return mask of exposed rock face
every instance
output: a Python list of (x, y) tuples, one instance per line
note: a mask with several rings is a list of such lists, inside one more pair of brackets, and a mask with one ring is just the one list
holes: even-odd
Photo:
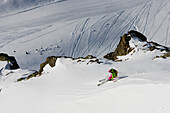
[(9, 57), (7, 54), (1, 53), (0, 54), (0, 61), (8, 61)]
[(132, 49), (129, 44), (129, 42), (131, 38), (131, 37), (127, 35), (129, 34), (124, 34), (121, 38), (120, 42), (117, 47), (114, 53), (115, 53), (116, 56), (120, 56), (128, 54)]
[(170, 52), (170, 48), (169, 48), (165, 46), (163, 46), (155, 42), (154, 42), (150, 41), (152, 42), (148, 42), (142, 47), (146, 47), (151, 51), (156, 50), (163, 51), (168, 52), (166, 53)]
[(153, 60), (157, 58), (161, 58), (166, 59), (168, 57), (170, 57), (170, 52), (166, 53), (165, 53), (162, 55), (154, 57)]
[(165, 52), (164, 57), (170, 57), (170, 52), (166, 53)]
[[(170, 48), (169, 48), (165, 46), (163, 46), (155, 42), (148, 42), (146, 37), (142, 34), (136, 31), (132, 30), (127, 33), (129, 34), (124, 34), (121, 38), (119, 43), (117, 47), (114, 52), (109, 53), (103, 57), (110, 60), (119, 61), (123, 61), (120, 59), (118, 59), (118, 56), (124, 56), (128, 54), (133, 51), (132, 56), (136, 51), (134, 50), (139, 50), (152, 51), (156, 50), (162, 52), (164, 52), (163, 55), (157, 56), (153, 59), (158, 58), (165, 58), (170, 57)], [(133, 46), (131, 45), (130, 47), (130, 42), (131, 40), (131, 44), (133, 44)], [(125, 59), (125, 60), (129, 60), (127, 59), (129, 58)]]
[(52, 67), (54, 67), (57, 59), (57, 57), (53, 56), (49, 56), (51, 57), (47, 57), (46, 61), (44, 63), (40, 64), (39, 74), (40, 76), (43, 71), (43, 68), (48, 64)]
[(153, 60), (157, 58), (161, 58), (166, 59), (168, 57), (170, 57), (170, 48), (165, 46), (163, 46), (155, 42), (146, 42), (148, 43), (143, 46), (146, 47), (151, 51), (157, 50), (158, 51), (162, 52), (162, 54), (158, 56), (155, 56), (153, 59)]
[(49, 57), (47, 57), (45, 62), (41, 64), (40, 63), (40, 67), (39, 71), (36, 71), (30, 75), (26, 77), (20, 78), (19, 77), (18, 81), (27, 80), (33, 77), (37, 77), (39, 74), (39, 77), (42, 73), (44, 68), (48, 63), (51, 67), (54, 67), (57, 59), (59, 57), (51, 56)]
[(132, 51), (134, 49), (130, 47), (129, 42), (131, 39), (131, 37), (127, 34), (125, 34), (121, 37), (119, 38), (121, 38), (119, 43), (117, 47), (114, 52), (112, 52), (104, 56), (104, 58), (111, 60), (117, 61), (115, 60), (117, 60), (117, 56), (122, 56), (126, 55)]
[(20, 68), (15, 58), (16, 57), (10, 56), (8, 56), (8, 55), (4, 53), (0, 53), (0, 61), (7, 61), (9, 64), (9, 68), (12, 69), (19, 69)]

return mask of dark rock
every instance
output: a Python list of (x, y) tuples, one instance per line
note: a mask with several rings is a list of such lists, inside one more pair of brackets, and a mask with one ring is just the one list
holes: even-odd
[(168, 53), (169, 51), (170, 53), (170, 48), (159, 44), (155, 42), (151, 41), (152, 42), (148, 42), (144, 45), (142, 46), (146, 48), (147, 48), (151, 51), (156, 50), (158, 50), (162, 52), (164, 51)]
[(8, 55), (4, 53), (0, 53), (0, 61), (7, 61), (9, 64), (10, 69), (19, 69), (20, 68), (15, 58), (16, 57), (10, 56), (8, 56)]
[(87, 64), (88, 66), (88, 64), (96, 62), (96, 63), (100, 64), (99, 60), (97, 59), (93, 60), (90, 60)]
[(0, 61), (9, 61), (9, 56), (8, 55), (4, 53), (0, 53)]
[(103, 57), (107, 59), (116, 61), (117, 60), (117, 56), (122, 56), (126, 55), (131, 52), (134, 48), (131, 48), (129, 44), (129, 42), (131, 39), (130, 35), (129, 37), (128, 34), (124, 34), (121, 38), (119, 43), (117, 47), (114, 52), (109, 53)]
[(19, 82), (20, 81), (27, 80), (33, 77), (38, 77), (36, 76), (40, 73), (36, 71), (30, 75), (26, 77), (19, 78), (17, 81)]
[(26, 52), (27, 55), (31, 54), (29, 53), (31, 52)]
[(91, 55), (86, 56), (84, 59), (90, 59), (97, 58)]
[(152, 51), (156, 49), (156, 47), (155, 46), (151, 46), (150, 48), (149, 46), (149, 50)]
[(43, 68), (48, 64), (52, 67), (56, 66), (55, 65), (55, 63), (57, 59), (57, 57), (53, 56), (49, 56), (51, 57), (47, 57), (46, 61), (44, 63), (40, 64), (39, 75), (41, 75), (43, 71)]
[(170, 57), (170, 52), (166, 53), (162, 56), (166, 57)]
[(130, 35), (132, 36), (130, 37), (136, 37), (140, 39), (140, 41), (147, 41), (147, 39), (144, 35), (137, 31), (132, 30), (127, 33)]
[(103, 57), (110, 60), (114, 60), (114, 62), (117, 58), (117, 57), (114, 52), (110, 52), (112, 53), (109, 53)]
[(15, 58), (16, 57), (11, 56), (9, 57), (10, 65), (10, 69), (19, 69), (20, 68)]
[(19, 82), (25, 80), (26, 78), (24, 76), (23, 78), (19, 78), (17, 81)]

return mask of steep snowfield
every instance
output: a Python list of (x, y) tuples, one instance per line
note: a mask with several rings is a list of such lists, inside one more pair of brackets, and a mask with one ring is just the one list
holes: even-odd
[[(132, 0), (128, 0), (124, 1), (120, 0), (88, 0), (84, 1), (76, 0), (67, 0), (60, 2), (55, 2), (54, 4), (46, 5), (42, 5), (42, 7), (32, 8), (16, 12), (10, 13), (0, 16), (0, 41), (1, 39), (0, 47), (0, 51), (8, 53), (16, 56), (22, 68), (37, 69), (39, 64), (49, 55), (63, 55), (75, 57), (84, 56), (91, 54), (98, 57), (103, 57), (105, 54), (114, 50), (119, 42), (120, 36), (131, 29), (137, 30), (144, 34), (149, 40), (156, 41), (163, 45), (170, 46), (169, 35), (170, 30), (169, 29), (169, 10), (170, 4), (169, 0), (137, 0), (139, 1)], [(31, 53), (29, 55), (25, 54), (27, 52)]]
[[(58, 0), (47, 2), (51, 0), (43, 0), (43, 3), (37, 2), (36, 4), (31, 0), (16, 0), (17, 3), (21, 3), (19, 9), (11, 2), (0, 8), (0, 51), (16, 57), (21, 69), (15, 70), (10, 70), (6, 68), (7, 62), (0, 62), (0, 112), (3, 113), (57, 113), (114, 113), (170, 113), (170, 72), (169, 68), (170, 64), (170, 58), (164, 59), (158, 59), (152, 60), (157, 53), (156, 51), (151, 52), (139, 51), (132, 56), (126, 56), (123, 58), (131, 57), (128, 61), (122, 62), (114, 62), (101, 58), (108, 53), (114, 51), (118, 44), (121, 36), (128, 31), (134, 29), (144, 34), (148, 39), (148, 41), (155, 41), (163, 45), (170, 46), (170, 21), (170, 13), (170, 0), (83, 0)], [(48, 64), (45, 68), (42, 76), (33, 78), (29, 80), (20, 82), (16, 82), (18, 78), (27, 76), (35, 70), (39, 69), (40, 63), (44, 62), (47, 56), (61, 56), (59, 55), (76, 57), (85, 56), (91, 54), (99, 58), (101, 64), (94, 63), (87, 65), (87, 61), (83, 62), (78, 62), (74, 60), (62, 58), (57, 59), (56, 66), (52, 69)], [(109, 75), (108, 71), (111, 67), (118, 70), (120, 79), (116, 82), (109, 82), (98, 87), (99, 80), (104, 78)], [(4, 13), (1, 9), (5, 6), (10, 6), (3, 10), (9, 13)], [(9, 5), (15, 6), (15, 8)]]

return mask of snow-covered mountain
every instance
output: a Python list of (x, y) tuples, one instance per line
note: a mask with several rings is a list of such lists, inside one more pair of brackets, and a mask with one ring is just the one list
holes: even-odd
[[(130, 30), (136, 30), (144, 34), (148, 39), (148, 41), (153, 41), (158, 42), (163, 45), (170, 46), (169, 35), (170, 30), (169, 29), (169, 0), (137, 0), (139, 1), (129, 0), (124, 1), (120, 0), (88, 0), (84, 1), (80, 0), (68, 0), (60, 2), (55, 2), (54, 4), (46, 5), (36, 8), (36, 6), (29, 9), (24, 9), (17, 12), (13, 12), (4, 14), (0, 17), (0, 36), (1, 42), (0, 47), (0, 51), (16, 56), (22, 68), (37, 69), (40, 63), (44, 61), (48, 56), (59, 56), (63, 55), (67, 56), (76, 57), (86, 56), (90, 54), (97, 57), (102, 57), (106, 54), (113, 51), (116, 47), (122, 35)], [(29, 56), (26, 52), (30, 52)]]
[[(170, 86), (170, 59), (163, 56), (165, 52), (164, 49), (169, 49), (170, 45), (170, 0), (80, 0), (0, 0), (0, 52), (9, 56), (15, 56), (16, 61), (21, 69), (13, 70), (9, 69), (10, 61), (4, 57), (0, 57), (0, 72), (0, 109), (1, 113), (9, 113), (13, 112), (20, 113), (54, 113), (58, 112), (65, 113), (114, 113), (170, 113), (170, 107), (169, 90)], [(103, 58), (106, 54), (116, 51), (122, 36), (131, 30), (137, 31), (147, 38), (147, 42), (138, 40), (140, 37), (129, 34), (132, 39), (128, 42), (133, 50), (124, 56), (117, 56), (123, 62), (117, 62)], [(109, 82), (99, 87), (97, 85), (99, 81), (109, 75), (108, 71), (111, 67), (118, 71), (118, 80), (115, 82)], [(48, 58), (55, 58), (54, 65), (50, 65)], [(38, 71), (42, 66), (44, 67), (40, 77)], [(85, 58), (88, 55), (96, 56), (91, 59)], [(39, 65), (44, 62), (45, 65)], [(23, 81), (18, 82), (19, 79)]]

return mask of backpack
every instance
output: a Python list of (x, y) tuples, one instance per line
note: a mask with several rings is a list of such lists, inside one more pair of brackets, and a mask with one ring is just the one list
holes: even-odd
[(112, 73), (114, 73), (118, 74), (118, 71), (112, 68), (113, 69), (110, 69), (111, 74)]

